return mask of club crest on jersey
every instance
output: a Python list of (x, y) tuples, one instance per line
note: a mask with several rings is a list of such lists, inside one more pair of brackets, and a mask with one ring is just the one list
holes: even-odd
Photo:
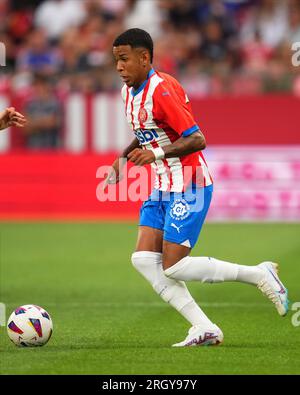
[(138, 119), (140, 123), (144, 123), (146, 122), (148, 118), (148, 114), (145, 108), (141, 107), (143, 108), (140, 108), (138, 115)]
[(190, 207), (188, 203), (183, 199), (176, 199), (171, 206), (170, 211), (170, 216), (174, 219), (179, 220), (183, 220), (188, 217), (190, 211)]

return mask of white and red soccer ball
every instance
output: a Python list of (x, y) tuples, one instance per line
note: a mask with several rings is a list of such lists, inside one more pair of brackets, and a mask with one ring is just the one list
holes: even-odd
[(7, 326), (8, 335), (11, 341), (16, 345), (22, 347), (32, 347), (45, 345), (51, 337), (53, 329), (53, 324), (49, 313), (41, 307), (34, 305), (24, 305), (15, 309), (8, 319)]

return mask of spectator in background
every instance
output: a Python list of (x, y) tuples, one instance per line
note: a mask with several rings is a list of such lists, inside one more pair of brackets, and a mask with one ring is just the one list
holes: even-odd
[(149, 32), (151, 36), (155, 39), (161, 35), (161, 23), (163, 18), (162, 14), (162, 10), (159, 8), (159, 4), (158, 0), (130, 0), (127, 2), (128, 6), (127, 16), (126, 14), (125, 18), (124, 23), (125, 28), (129, 28), (143, 25), (142, 26), (145, 30)]
[(170, 49), (170, 41), (166, 35), (163, 38), (157, 41), (155, 49), (155, 57), (154, 61), (155, 69), (162, 70), (167, 73), (172, 75), (176, 75), (177, 73), (177, 65), (174, 57)]
[(268, 66), (262, 80), (263, 84), (263, 92), (267, 93), (284, 92), (291, 92), (293, 84), (293, 76), (290, 71), (293, 67), (291, 63), (291, 54), (290, 47), (286, 47), (283, 43), (281, 46), (277, 47), (273, 54), (272, 59), (268, 62)]
[(103, 18), (107, 21), (118, 20), (119, 24), (122, 23), (127, 7), (129, 1), (125, 0), (85, 0), (85, 6), (89, 17), (90, 16), (100, 13)]
[(200, 7), (203, 2), (202, 0), (197, 2), (188, 0), (189, 1), (183, 0), (161, 0), (160, 5), (165, 12), (170, 23), (174, 26), (176, 30), (184, 30), (192, 26), (196, 26), (198, 21), (197, 18), (197, 7)]
[(248, 42), (254, 42), (256, 32), (258, 31), (262, 41), (266, 45), (273, 48), (280, 44), (286, 36), (288, 29), (288, 2), (285, 0), (262, 0), (257, 7), (252, 7), (249, 11), (245, 21), (244, 22), (241, 27), (240, 35), (243, 45), (247, 45)]
[(289, 24), (288, 39), (289, 43), (300, 42), (300, 0), (293, 0), (290, 5), (289, 14)]
[(0, 0), (0, 27), (1, 32), (6, 31), (7, 31), (8, 24), (9, 8), (9, 4), (8, 0)]
[(46, 0), (21, 0), (23, 1), (17, 0), (5, 0), (3, 1), (8, 1), (10, 5), (10, 8), (15, 11), (16, 10), (28, 9), (30, 8), (32, 9), (38, 7), (41, 3), (45, 1)]
[(54, 149), (60, 147), (60, 142), (62, 126), (62, 115), (61, 106), (55, 95), (53, 94), (51, 86), (45, 76), (36, 75), (33, 88), (34, 89), (32, 97), (27, 102), (25, 106), (25, 112), (28, 122), (25, 129), (26, 145), (28, 148), (35, 149)]
[[(58, 96), (63, 97), (73, 92), (88, 94), (100, 92), (112, 92), (120, 89), (120, 84), (113, 71), (111, 53), (112, 42), (117, 35), (126, 28), (139, 27), (150, 31), (156, 42), (155, 67), (175, 76), (187, 85), (186, 89), (191, 93), (201, 96), (212, 96), (226, 93), (237, 95), (279, 91), (299, 92), (299, 68), (291, 67), (291, 42), (300, 41), (300, 0), (80, 0), (0, 0), (0, 41), (6, 45), (6, 65), (0, 76), (0, 93), (8, 94), (13, 93), (23, 100), (30, 91), (34, 73), (38, 72), (50, 77)], [(290, 83), (289, 75), (295, 82)]]
[(45, 34), (43, 30), (33, 30), (28, 37), (27, 44), (23, 50), (19, 54), (17, 58), (17, 71), (30, 71), (34, 73), (38, 73), (48, 75), (54, 74), (58, 69), (60, 62), (60, 58), (58, 50), (51, 48), (48, 44)]
[(88, 59), (87, 57), (88, 53), (83, 47), (81, 42), (81, 38), (80, 33), (77, 28), (70, 28), (63, 36), (61, 40), (60, 47), (60, 52), (62, 60), (61, 64), (60, 64), (58, 73), (59, 77), (57, 85), (58, 90), (63, 94), (68, 94), (66, 93), (77, 91), (78, 82), (82, 75), (88, 73), (90, 68), (88, 64)]
[(17, 44), (22, 43), (24, 39), (30, 32), (32, 28), (33, 17), (34, 13), (34, 7), (38, 6), (38, 1), (28, 0), (22, 0), (21, 2), (16, 0), (10, 0), (9, 3), (10, 11), (9, 16), (6, 20), (7, 25), (8, 33), (12, 40)]
[(74, 26), (78, 26), (85, 20), (86, 16), (86, 11), (84, 5), (85, 1), (63, 0), (46, 0), (37, 8), (35, 16), (35, 23), (37, 27), (45, 30), (48, 38), (53, 42), (57, 42), (62, 34), (69, 28)]
[(259, 31), (256, 31), (253, 41), (250, 41), (247, 45), (243, 47), (241, 52), (242, 54), (242, 58), (244, 62), (244, 66), (247, 71), (254, 72), (265, 72), (268, 67), (268, 62), (271, 58), (274, 49), (262, 41)]
[(200, 48), (200, 52), (204, 59), (210, 63), (221, 62), (227, 60), (229, 51), (228, 50), (227, 43), (223, 34), (222, 27), (218, 20), (215, 18), (211, 18), (213, 19), (208, 20), (205, 25), (203, 37), (203, 41)]
[(200, 72), (201, 68), (201, 63), (199, 61), (188, 64), (181, 78), (182, 85), (183, 85), (188, 96), (199, 97), (204, 97), (211, 93), (212, 89), (212, 81), (210, 77), (207, 73)]

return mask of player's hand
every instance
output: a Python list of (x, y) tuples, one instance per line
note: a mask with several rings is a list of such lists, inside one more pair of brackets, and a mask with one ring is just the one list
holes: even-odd
[(103, 185), (103, 189), (105, 190), (108, 184), (117, 184), (122, 178), (122, 169), (124, 166), (126, 162), (126, 159), (124, 158), (117, 158), (113, 163), (105, 180)]
[(8, 108), (4, 111), (0, 113), (0, 130), (1, 130), (5, 129), (11, 126), (24, 127), (26, 123), (26, 118), (20, 113), (16, 111), (14, 107), (9, 107), (11, 108)]
[(149, 164), (155, 161), (155, 157), (154, 153), (150, 150), (143, 150), (139, 148), (136, 148), (127, 155), (127, 158), (136, 165), (138, 166), (142, 166), (148, 164)]

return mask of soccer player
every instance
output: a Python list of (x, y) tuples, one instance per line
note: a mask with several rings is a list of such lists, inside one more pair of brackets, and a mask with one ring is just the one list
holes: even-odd
[(26, 122), (26, 118), (23, 115), (16, 111), (14, 107), (9, 107), (4, 110), (4, 111), (0, 113), (0, 131), (7, 128), (11, 126), (24, 127)]
[(113, 44), (113, 52), (117, 70), (124, 82), (122, 92), (127, 120), (135, 136), (133, 141), (115, 161), (106, 179), (105, 185), (116, 183), (121, 179), (123, 157), (139, 166), (151, 164), (156, 172), (156, 180), (154, 189), (148, 200), (142, 204), (136, 249), (132, 256), (132, 264), (146, 279), (161, 298), (175, 308), (191, 325), (186, 338), (173, 346), (195, 346), (220, 344), (223, 340), (223, 334), (220, 328), (208, 318), (192, 297), (185, 284), (186, 281), (214, 282), (235, 281), (256, 285), (274, 304), (279, 314), (285, 316), (288, 310), (287, 290), (280, 281), (277, 272), (277, 264), (270, 262), (264, 262), (256, 266), (244, 266), (210, 257), (191, 257), (190, 253), (198, 238), (211, 202), (213, 190), (213, 182), (202, 152), (206, 146), (205, 138), (194, 119), (188, 98), (180, 84), (171, 76), (153, 69), (153, 43), (149, 34), (141, 29), (129, 29), (116, 38)]

